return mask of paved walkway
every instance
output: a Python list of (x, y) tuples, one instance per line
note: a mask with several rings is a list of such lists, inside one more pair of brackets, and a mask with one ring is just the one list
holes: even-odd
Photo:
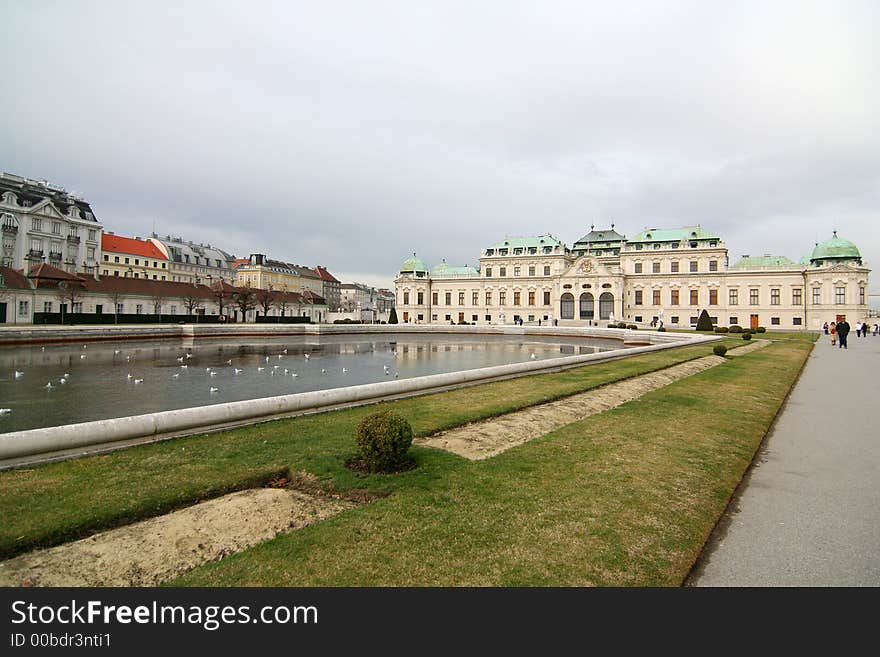
[(880, 336), (858, 338), (851, 332), (848, 351), (831, 346), (822, 335), (737, 500), (733, 502), (696, 571), (691, 575), (689, 586), (880, 586), (880, 424), (877, 405), (880, 401)]

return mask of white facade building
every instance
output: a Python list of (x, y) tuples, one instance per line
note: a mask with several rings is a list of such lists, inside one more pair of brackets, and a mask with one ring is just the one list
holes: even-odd
[(82, 273), (94, 276), (101, 257), (102, 224), (96, 219), (88, 203), (74, 194), (44, 180), (34, 180), (6, 173), (0, 173), (0, 266), (28, 271), (33, 267), (42, 263), (50, 264), (71, 273)]
[(498, 324), (551, 322), (570, 325), (618, 322), (683, 329), (695, 325), (702, 309), (706, 309), (715, 325), (791, 330), (818, 329), (827, 321), (837, 321), (844, 316), (851, 322), (868, 318), (868, 268), (862, 261), (857, 246), (836, 236), (816, 246), (799, 264), (781, 256), (744, 257), (731, 267), (728, 262), (728, 249), (720, 237), (698, 226), (646, 230), (629, 239), (611, 230), (592, 230), (570, 249), (551, 235), (509, 238), (482, 250), (479, 269), (439, 265), (432, 270), (415, 255), (403, 264), (395, 281), (398, 315), (401, 322)]

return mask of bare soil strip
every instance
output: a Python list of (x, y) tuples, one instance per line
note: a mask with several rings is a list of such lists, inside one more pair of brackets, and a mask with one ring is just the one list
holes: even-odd
[(299, 528), (334, 515), (355, 505), (350, 502), (315, 496), (293, 490), (265, 488), (237, 492), (159, 517), (97, 534), (71, 543), (22, 555), (0, 564), (0, 586), (153, 586), (209, 561), (213, 561), (270, 539), (280, 533)]
[[(495, 456), (509, 449), (591, 415), (606, 411), (680, 379), (700, 372), (725, 362), (724, 358), (717, 356), (709, 356), (681, 364), (659, 371), (604, 386), (560, 400), (532, 407), (496, 418), (474, 423), (415, 440), (414, 443), (446, 450), (472, 460), (481, 460)], [(735, 356), (744, 354), (767, 345), (769, 341), (761, 341), (728, 351), (728, 355)]]

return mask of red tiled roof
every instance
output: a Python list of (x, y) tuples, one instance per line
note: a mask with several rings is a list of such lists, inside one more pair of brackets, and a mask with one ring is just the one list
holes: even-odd
[(0, 267), (0, 276), (2, 276), (5, 282), (6, 289), (31, 289), (30, 283), (22, 271), (6, 267)]
[(76, 281), (82, 282), (84, 278), (77, 275), (45, 263), (41, 263), (30, 270), (27, 277), (31, 279), (40, 279), (50, 281), (57, 281), (61, 280)]
[(148, 258), (167, 261), (169, 259), (152, 242), (103, 233), (102, 236), (102, 250), (105, 252), (111, 252), (142, 256)]
[(316, 266), (315, 270), (320, 278), (325, 281), (331, 282), (335, 282), (339, 283), (340, 281), (333, 276), (327, 269), (321, 266)]
[(230, 265), (232, 269), (234, 269), (242, 265), (249, 264), (249, 261), (250, 262), (248, 258), (240, 258), (233, 260)]

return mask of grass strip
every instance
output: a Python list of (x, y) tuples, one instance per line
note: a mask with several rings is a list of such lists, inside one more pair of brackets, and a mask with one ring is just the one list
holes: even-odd
[(747, 468), (810, 352), (808, 341), (776, 341), (772, 345), (677, 382), (610, 411), (579, 421), (486, 461), (452, 463), (431, 481), (404, 474), (396, 494), (191, 571), (170, 584), (201, 586), (524, 586), (680, 586)]
[[(344, 468), (344, 461), (355, 453), (354, 432), (358, 420), (381, 407), (392, 409), (406, 417), (420, 436), (553, 400), (710, 354), (712, 345), (699, 345), (656, 352), (554, 373), (524, 377), (371, 406), (264, 423), (227, 431), (187, 437), (29, 469), (0, 472), (0, 559), (38, 547), (51, 546), (107, 528), (167, 512), (202, 499), (254, 485), (282, 469), (310, 472), (334, 490), (363, 489), (385, 492), (432, 486), (463, 459), (431, 449), (412, 448), (420, 467), (404, 477), (361, 476)], [(730, 340), (729, 347), (743, 342)]]

